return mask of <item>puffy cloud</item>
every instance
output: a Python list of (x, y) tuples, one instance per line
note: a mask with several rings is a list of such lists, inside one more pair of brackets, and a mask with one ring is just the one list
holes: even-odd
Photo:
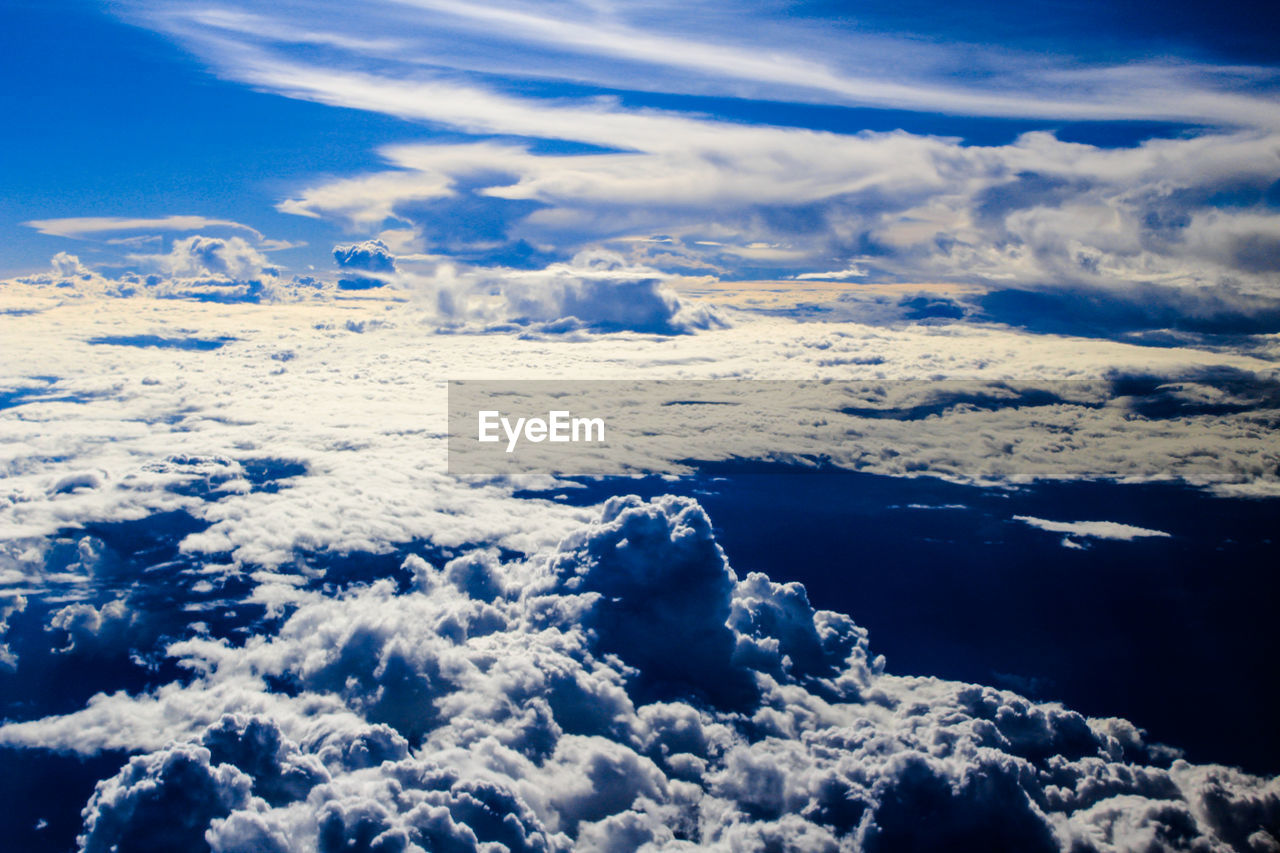
[(137, 256), (141, 259), (154, 264), (168, 274), (176, 277), (193, 278), (204, 276), (224, 277), (230, 279), (250, 279), (262, 276), (268, 264), (266, 257), (240, 237), (216, 238), (197, 235), (173, 241), (169, 254), (157, 256)]
[[(710, 522), (695, 502), (669, 497), (647, 505), (636, 499), (611, 499), (604, 507), (602, 524), (566, 541), (552, 565), (567, 590), (598, 595), (587, 617), (587, 625), (596, 633), (600, 649), (617, 655), (640, 670), (639, 693), (659, 699), (700, 694), (718, 706), (735, 707), (751, 701), (756, 688), (744, 671), (730, 665), (735, 649), (735, 636), (727, 624), (734, 577), (711, 535)], [(653, 560), (654, 552), (663, 553), (663, 560)]]
[(22, 612), (26, 608), (27, 600), (24, 596), (6, 592), (0, 599), (0, 671), (17, 669), (18, 657), (3, 640), (9, 629), (9, 620), (13, 614)]
[(322, 757), (314, 753), (305, 755), (296, 744), (286, 738), (269, 718), (230, 713), (205, 730), (198, 743), (209, 751), (210, 763), (235, 765), (251, 778), (253, 793), (274, 806), (305, 798), (312, 788), (330, 778)]
[[(327, 313), (305, 304), (205, 312), (182, 302), (75, 301), (55, 306), (43, 291), (29, 296), (40, 312), (3, 318), (12, 350), (60, 379), (23, 378), (6, 416), (3, 578), (24, 595), (71, 595), (48, 610), (49, 643), (88, 655), (126, 625), (113, 599), (85, 599), (97, 584), (159, 589), (157, 608), (206, 627), (155, 620), (140, 594), (125, 601), (129, 642), (170, 644), (136, 649), (156, 663), (127, 691), (112, 685), (70, 714), (10, 721), (0, 731), (6, 747), (161, 753), (173, 742), (208, 749), (209, 777), (234, 766), (249, 784), (245, 805), (199, 813), (214, 849), (305, 849), (329, 840), (546, 849), (651, 843), (722, 848), (776, 844), (903, 847), (924, 832), (902, 815), (936, 813), (929, 837), (963, 844), (1006, 815), (1010, 844), (1122, 846), (1127, 838), (1239, 839), (1260, 847), (1273, 829), (1274, 781), (1241, 774), (1181, 775), (1171, 756), (1119, 721), (1096, 721), (1004, 691), (886, 673), (866, 633), (847, 616), (815, 610), (802, 587), (731, 570), (700, 507), (685, 498), (621, 499), (596, 512), (514, 495), (521, 482), (462, 483), (443, 474), (442, 426), (403, 406), (407, 394), (442, 412), (442, 376), (490, 371), (499, 353), (515, 376), (572, 376), (584, 363), (606, 376), (665, 375), (735, 376), (1092, 375), (1122, 366), (1140, 378), (1097, 387), (1126, 393), (1113, 412), (1079, 406), (1076, 415), (1117, 414), (1134, 478), (1167, 476), (1172, 469), (1148, 438), (1160, 434), (1177, 457), (1191, 417), (1212, 425), (1198, 440), (1206, 483), (1257, 483), (1257, 408), (1269, 406), (1262, 361), (1239, 355), (1027, 335), (1003, 328), (804, 324), (744, 314), (734, 326), (685, 337), (591, 336), (573, 343), (525, 334), (435, 336), (427, 353), (414, 313), (360, 335), (322, 325)], [(897, 415), (865, 420), (904, 453), (882, 471), (924, 460), (963, 479), (982, 450), (954, 423), (931, 434), (930, 406), (965, 404), (968, 425), (1001, 415), (983, 396), (912, 394), (892, 383), (865, 404)], [(75, 318), (117, 338), (189, 329), (237, 339), (211, 351), (47, 342)], [(1186, 378), (1195, 366), (1249, 370), (1222, 387)], [(388, 299), (351, 309), (359, 322), (385, 317)], [(221, 603), (185, 593), (196, 583), (224, 589)], [(160, 758), (133, 773), (162, 776)], [(126, 836), (137, 824), (103, 818)], [(172, 552), (152, 550), (157, 529)]]
[(251, 779), (232, 765), (211, 763), (209, 750), (193, 744), (177, 744), (167, 749), (131, 759), (118, 775), (99, 783), (85, 810), (85, 832), (79, 839), (80, 849), (88, 853), (97, 853), (125, 849), (200, 849), (211, 820), (250, 806)]
[[(395, 273), (395, 261), (386, 244), (379, 240), (370, 240), (358, 243), (336, 245), (333, 250), (334, 260), (342, 271), (353, 271), (377, 274)], [(380, 286), (387, 283), (385, 279), (374, 276), (350, 276), (339, 279), (338, 286), (343, 289), (354, 290), (366, 289)]]
[(268, 241), (259, 239), (256, 246), (240, 237), (221, 238), (196, 235), (172, 241), (170, 252), (160, 254), (132, 254), (127, 257), (138, 268), (111, 276), (87, 266), (75, 255), (59, 251), (52, 260), (50, 273), (23, 276), (6, 284), (57, 288), (66, 295), (82, 298), (147, 296), (160, 298), (226, 302), (286, 301), (323, 295), (323, 283), (311, 277), (281, 278), (281, 271), (261, 252), (275, 247)]
[(66, 646), (59, 651), (66, 652), (78, 651), (84, 654), (100, 648), (120, 647), (132, 639), (127, 633), (137, 614), (128, 612), (125, 599), (120, 597), (98, 607), (84, 603), (74, 603), (60, 608), (51, 615), (48, 625), (49, 630), (62, 632), (66, 639)]
[[(1182, 761), (1122, 720), (1086, 718), (1057, 704), (1033, 702), (1008, 691), (930, 678), (892, 676), (867, 659), (867, 637), (848, 618), (812, 609), (801, 586), (776, 584), (758, 573), (736, 580), (696, 502), (670, 497), (612, 500), (597, 519), (566, 538), (546, 562), (502, 561), (490, 550), (437, 566), (411, 557), (413, 583), (402, 590), (387, 580), (302, 602), (276, 633), (237, 645), (194, 639), (170, 646), (196, 676), (150, 696), (114, 697), (122, 713), (161, 714), (178, 743), (158, 747), (148, 724), (115, 730), (145, 752), (99, 786), (85, 811), (84, 849), (130, 844), (210, 845), (214, 850), (410, 849), (612, 850), (651, 844), (679, 849), (904, 849), (941, 846), (1049, 850), (1118, 850), (1153, 844), (1179, 849), (1266, 850), (1280, 834), (1280, 780)], [(90, 751), (102, 702), (69, 716), (0, 727), (6, 741)], [(726, 707), (713, 684), (731, 684), (743, 674), (756, 686)]]
[(91, 274), (89, 269), (83, 265), (77, 256), (64, 252), (59, 252), (51, 259), (52, 274), (57, 277), (67, 279), (86, 276)]
[(227, 300), (259, 299), (275, 285), (279, 272), (259, 250), (241, 237), (218, 238), (197, 235), (173, 241), (169, 253), (161, 255), (132, 255), (132, 260), (160, 272), (159, 276), (146, 278), (146, 283), (155, 295), (164, 297)]
[(542, 270), (458, 270), (451, 265), (438, 265), (429, 277), (417, 279), (421, 286), (433, 294), (436, 307), (444, 320), (530, 325), (547, 332), (562, 332), (582, 329), (600, 332), (635, 331), (672, 335), (723, 324), (708, 307), (684, 304), (667, 282), (670, 276), (648, 267), (629, 264), (619, 254), (598, 250), (582, 251), (569, 262), (552, 264)]
[[(449, 203), (467, 204), (453, 186), (468, 181), (468, 200), (478, 195), (514, 206), (497, 238), (561, 247), (618, 246), (642, 260), (656, 251), (636, 235), (666, 234), (660, 257), (685, 268), (709, 265), (736, 275), (847, 278), (862, 271), (868, 280), (979, 282), (1013, 291), (1066, 290), (1066, 299), (1092, 305), (1103, 323), (1139, 321), (1141, 329), (1171, 325), (1275, 328), (1277, 294), (1274, 289), (1276, 217), (1267, 199), (1273, 179), (1274, 131), (1220, 130), (1177, 139), (1149, 139), (1132, 148), (1106, 148), (1061, 140), (1046, 131), (1029, 132), (1007, 144), (983, 146), (902, 132), (842, 134), (757, 126), (729, 125), (675, 115), (550, 107), (536, 112), (526, 103), (507, 103), (484, 121), (446, 111), (443, 119), (473, 133), (563, 136), (615, 150), (572, 155), (550, 154), (512, 143), (393, 146), (382, 151), (393, 170), (306, 189), (284, 209), (371, 225), (390, 217), (416, 223), (413, 206), (426, 194), (443, 205), (433, 213), (446, 217)], [(359, 88), (395, 94), (407, 84), (365, 79)], [(993, 300), (992, 316), (1010, 316)], [(851, 265), (831, 274), (833, 259)], [(1144, 321), (1136, 308), (1155, 308)]]

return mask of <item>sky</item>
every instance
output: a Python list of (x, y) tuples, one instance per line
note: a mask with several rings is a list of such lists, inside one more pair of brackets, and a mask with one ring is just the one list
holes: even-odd
[(668, 274), (736, 280), (812, 277), (867, 283), (961, 281), (1126, 300), (1134, 283), (1149, 287), (1143, 298), (1176, 315), (1274, 318), (1278, 231), (1276, 19), (1263, 4), (1172, 4), (1149, 16), (1137, 4), (1035, 3), (1008, 17), (980, 4), (703, 4), (625, 3), (481, 4), (395, 1), (364, 4), (358, 17), (338, 3), (192, 6), (159, 2), (10, 4), (6, 13), (5, 108), (18, 128), (4, 140), (1, 268), (11, 275), (43, 271), (56, 252), (69, 252), (96, 270), (152, 272), (176, 241), (198, 233), (245, 240), (282, 276), (333, 275), (333, 245), (379, 238), (408, 273), (430, 274), (443, 261), (476, 270), (537, 269), (599, 247)]
[[(1274, 726), (1280, 441), (1280, 14), (1264, 3), (936, 2), (373, 0), (13, 2), (0, 16), (0, 502), (0, 836), (26, 851), (465, 851), (1272, 851), (1280, 849), (1280, 740)], [(505, 405), (574, 405), (632, 419), (634, 440), (476, 473), (451, 448), (453, 379)]]

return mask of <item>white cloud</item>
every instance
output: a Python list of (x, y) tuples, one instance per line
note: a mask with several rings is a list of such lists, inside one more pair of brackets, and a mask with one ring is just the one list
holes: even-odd
[(29, 221), (22, 224), (48, 235), (84, 239), (103, 234), (137, 231), (194, 231), (214, 227), (223, 227), (248, 231), (261, 240), (262, 234), (252, 227), (234, 221), (189, 215), (172, 215), (157, 218), (103, 217), (79, 217)]
[(246, 241), (238, 237), (218, 238), (197, 235), (173, 241), (169, 253), (161, 255), (134, 255), (133, 259), (153, 266), (172, 278), (195, 278), (211, 276), (232, 280), (248, 280), (262, 277), (270, 263), (267, 258)]
[(1069, 522), (1048, 520), (1029, 516), (1014, 516), (1014, 520), (1020, 521), (1030, 526), (1051, 532), (1068, 534), (1072, 536), (1110, 540), (1131, 541), (1135, 539), (1148, 537), (1167, 538), (1172, 535), (1167, 532), (1109, 521), (1075, 521)]
[[(414, 556), (415, 586), (399, 592), (389, 580), (303, 600), (273, 636), (252, 637), (241, 646), (203, 639), (174, 642), (167, 651), (194, 671), (191, 678), (140, 696), (100, 696), (73, 714), (0, 726), (0, 742), (89, 753), (120, 746), (144, 752), (99, 786), (84, 813), (89, 850), (146, 837), (188, 847), (204, 836), (216, 850), (297, 850), (380, 839), (382, 845), (478, 849), (497, 841), (512, 850), (562, 850), (655, 842), (725, 851), (766, 844), (817, 849), (889, 850), (926, 843), (957, 846), (997, 838), (1021, 850), (1066, 850), (1087, 842), (1112, 850), (1175, 833), (1189, 843), (1234, 849), (1273, 844), (1280, 819), (1280, 782), (1220, 766), (1188, 764), (1122, 719), (1095, 719), (989, 687), (885, 673), (864, 632), (845, 616), (812, 609), (798, 584), (779, 585), (758, 574), (739, 580), (727, 564), (700, 506), (685, 497), (616, 500), (541, 560), (477, 559), (497, 584), (473, 599), (470, 570), (437, 569)], [(745, 690), (716, 694), (727, 673), (744, 678)]]
[(841, 270), (822, 272), (805, 273), (792, 276), (796, 280), (800, 281), (817, 280), (845, 280), (851, 278), (859, 278), (868, 276), (867, 271), (861, 267), (854, 265)]
[[(296, 548), (385, 551), (393, 543), (425, 538), (453, 544), (493, 540), (518, 548), (563, 535), (576, 512), (508, 500), (509, 483), (475, 489), (445, 477), (446, 378), (922, 379), (1093, 379), (1115, 372), (1177, 377), (1215, 368), (1271, 376), (1271, 362), (1244, 355), (1049, 336), (979, 326), (871, 326), (849, 321), (817, 324), (732, 312), (733, 324), (670, 337), (628, 333), (561, 338), (518, 325), (490, 334), (442, 334), (435, 303), (400, 302), (395, 296), (230, 306), (218, 311), (183, 301), (70, 298), (65, 288), (6, 283), (6, 303), (33, 313), (0, 316), (8, 353), (0, 385), (22, 391), (14, 406), (0, 412), (0, 466), (9, 500), (0, 506), (0, 532), (16, 541), (39, 538), (87, 521), (137, 519), (156, 512), (185, 509), (212, 524), (186, 542), (191, 553), (231, 553), (248, 564), (287, 565)], [(1194, 421), (1134, 418), (1123, 400), (1111, 407), (1038, 407), (1036, 417), (1065, 431), (1058, 439), (998, 411), (956, 411), (944, 420), (860, 420), (862, 469), (895, 476), (924, 470), (962, 482), (1007, 482), (1013, 474), (1054, 478), (1096, 475), (1102, 470), (1138, 482), (1178, 478), (1218, 490), (1274, 490), (1275, 451), (1249, 411), (1195, 414)], [(249, 489), (238, 461), (265, 457), (292, 459), (310, 472), (276, 492)], [(761, 455), (805, 439), (794, 427), (741, 426), (728, 420)], [(88, 343), (101, 340), (230, 340), (216, 350)], [(644, 279), (634, 268), (594, 268), (585, 258), (577, 273), (599, 275), (597, 289)], [(1012, 458), (983, 439), (988, 430), (1025, 438)], [(1174, 396), (1195, 405), (1204, 384), (1189, 383)], [(217, 499), (182, 494), (190, 483), (209, 483)], [(547, 282), (533, 275), (522, 284), (533, 299)], [(678, 440), (660, 451), (681, 459), (689, 447)], [(514, 316), (506, 312), (478, 320), (477, 330)], [(815, 390), (815, 418), (832, 399)], [(571, 265), (547, 278), (572, 280)], [(685, 296), (682, 305), (696, 311), (699, 300)], [(1214, 396), (1205, 405), (1234, 404)]]
[[(172, 34), (231, 79), (292, 97), (392, 115), (478, 137), (467, 143), (389, 147), (382, 152), (391, 169), (309, 182), (277, 205), (286, 213), (341, 220), (363, 236), (402, 231), (396, 251), (435, 252), (431, 225), (454, 203), (522, 204), (506, 223), (503, 238), (569, 253), (659, 232), (671, 236), (673, 251), (656, 256), (675, 269), (727, 270), (732, 274), (814, 277), (854, 255), (870, 280), (983, 282), (1022, 288), (1085, 288), (1127, 292), (1135, 284), (1240, 290), (1270, 300), (1240, 310), (1275, 327), (1277, 216), (1259, 205), (1236, 210), (1216, 202), (1224, 190), (1263, 193), (1272, 182), (1279, 115), (1271, 70), (1190, 61), (1094, 63), (1075, 57), (951, 46), (872, 35), (843, 22), (787, 20), (769, 7), (750, 10), (760, 26), (742, 26), (742, 8), (716, 3), (691, 11), (675, 4), (467, 4), (446, 0), (370, 3), (355, 22), (343, 7), (323, 2), (285, 6), (273, 17), (226, 5), (193, 10), (163, 3), (133, 10), (134, 19)], [(696, 113), (629, 108), (616, 99), (537, 96), (486, 81), (531, 75), (613, 88), (913, 109), (950, 114), (1185, 122), (1202, 128), (1173, 139), (1150, 139), (1133, 148), (1107, 149), (1058, 141), (1046, 132), (1027, 134), (1011, 144), (984, 146), (904, 133), (842, 134), (718, 121)], [(577, 141), (604, 149), (589, 154), (551, 155), (527, 140)], [(63, 230), (148, 220), (44, 220)], [(1160, 304), (1177, 320), (1178, 297), (1164, 293)], [(413, 210), (431, 201), (431, 214)]]
[[(466, 72), (586, 82), (605, 87), (908, 109), (951, 114), (1086, 119), (1156, 119), (1275, 126), (1280, 119), (1273, 99), (1249, 94), (1240, 81), (1268, 80), (1269, 70), (1190, 61), (1159, 62), (1137, 57), (1127, 63), (1089, 64), (1071, 56), (1032, 55), (978, 45), (951, 45), (875, 34), (851, 23), (772, 14), (768, 7), (750, 9), (723, 3), (704, 4), (695, 11), (674, 3), (610, 4), (605, 10), (573, 2), (545, 3), (535, 11), (519, 4), (467, 4), (450, 0), (402, 0), (367, 5), (358, 23), (343, 15), (339, 7), (317, 2), (304, 10), (305, 26), (290, 22), (287, 11), (273, 18), (227, 8), (193, 11), (173, 5), (150, 6), (141, 16), (146, 23), (174, 34), (230, 76), (246, 81), (266, 65), (299, 65), (290, 55), (295, 44), (335, 47), (334, 63), (357, 67), (365, 58), (393, 64), (399, 77), (430, 65)], [(537, 57), (536, 71), (525, 58)]]
[(706, 307), (684, 304), (667, 282), (672, 277), (653, 268), (629, 264), (618, 254), (599, 250), (579, 252), (569, 262), (552, 264), (543, 270), (459, 269), (451, 264), (437, 264), (426, 274), (407, 275), (405, 283), (430, 295), (443, 322), (532, 324), (547, 331), (573, 331), (579, 329), (602, 331), (635, 331), (662, 334), (675, 334), (722, 324), (714, 312)]
[(1205, 207), (1203, 200), (1232, 185), (1264, 190), (1271, 182), (1274, 136), (1252, 132), (1149, 141), (1130, 149), (1102, 149), (1032, 132), (1007, 145), (984, 147), (901, 133), (836, 134), (716, 123), (667, 115), (627, 114), (613, 110), (493, 103), (493, 120), (478, 125), (449, 113), (428, 87), (412, 103), (443, 111), (435, 117), (473, 131), (565, 136), (625, 150), (577, 155), (536, 154), (524, 146), (491, 143), (397, 146), (382, 151), (394, 170), (313, 186), (280, 205), (287, 212), (346, 219), (354, 227), (373, 228), (389, 218), (413, 222), (412, 201), (456, 199), (455, 183), (498, 173), (472, 192), (498, 206), (505, 200), (543, 205), (510, 226), (508, 237), (564, 247), (633, 240), (635, 234), (670, 233), (694, 262), (720, 264), (733, 271), (746, 262), (784, 270), (824, 264), (866, 243), (883, 248), (843, 271), (799, 273), (797, 280), (866, 276), (911, 281), (975, 281), (1033, 288), (1084, 286), (1125, 291), (1138, 282), (1187, 287), (1236, 287), (1274, 299), (1275, 215)]

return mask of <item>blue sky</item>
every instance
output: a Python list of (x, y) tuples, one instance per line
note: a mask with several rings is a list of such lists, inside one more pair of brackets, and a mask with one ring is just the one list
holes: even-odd
[[(699, 4), (585, 2), (468, 4), (445, 0), (390, 0), (360, 6), (323, 2), (185, 4), (148, 0), (110, 4), (72, 2), (8, 4), (4, 16), (4, 98), (11, 125), (0, 160), (0, 272), (10, 275), (42, 271), (56, 252), (70, 252), (95, 270), (152, 269), (177, 239), (199, 234), (247, 238), (283, 275), (331, 274), (334, 243), (376, 238), (409, 262), (446, 258), (481, 268), (538, 267), (601, 246), (660, 271), (734, 279), (841, 273), (846, 280), (1015, 282), (1019, 286), (1228, 285), (1270, 296), (1277, 266), (1277, 169), (1270, 151), (1279, 125), (1277, 15), (1263, 4), (1166, 3), (1155, 16), (1138, 3), (1038, 2), (1011, 12), (987, 4), (926, 2)], [(1140, 152), (1127, 159), (1106, 154), (1117, 147)], [(1116, 223), (1088, 224), (1109, 211)]]

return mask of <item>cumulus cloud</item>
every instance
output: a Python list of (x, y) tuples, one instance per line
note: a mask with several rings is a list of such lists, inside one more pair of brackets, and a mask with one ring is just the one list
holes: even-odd
[(436, 308), (444, 320), (531, 325), (546, 331), (636, 331), (672, 335), (717, 325), (723, 322), (707, 307), (684, 304), (667, 282), (672, 277), (653, 268), (631, 264), (618, 254), (597, 249), (578, 253), (568, 262), (551, 264), (543, 270), (461, 269), (449, 264), (436, 265), (429, 276), (417, 279), (422, 288), (433, 294)]
[(174, 240), (168, 252), (157, 254), (132, 254), (127, 257), (136, 268), (112, 275), (87, 266), (75, 255), (60, 251), (52, 259), (50, 272), (19, 277), (11, 283), (46, 288), (59, 288), (64, 294), (82, 297), (147, 297), (229, 302), (251, 302), (308, 298), (323, 293), (323, 283), (311, 277), (282, 278), (280, 269), (272, 264), (262, 251), (280, 247), (259, 239), (256, 245), (239, 237), (222, 238), (195, 235)]
[[(386, 244), (379, 240), (371, 240), (352, 244), (340, 244), (333, 247), (333, 256), (338, 267), (348, 275), (339, 279), (338, 286), (343, 289), (358, 290), (381, 286), (388, 282), (377, 275), (394, 273), (396, 269), (395, 261)], [(375, 275), (351, 275), (352, 272), (371, 273)]]
[(27, 600), (24, 596), (7, 592), (0, 598), (0, 671), (17, 669), (18, 657), (4, 640), (9, 630), (9, 620), (13, 614), (22, 612), (26, 608)]
[(232, 765), (210, 765), (210, 751), (194, 744), (182, 744), (163, 751), (132, 759), (119, 774), (100, 784), (85, 809), (85, 830), (78, 840), (82, 851), (94, 853), (125, 849), (199, 849), (211, 820), (250, 805), (251, 779)]
[(85, 603), (70, 604), (56, 610), (49, 619), (48, 629), (62, 634), (66, 639), (66, 646), (58, 651), (66, 653), (76, 651), (90, 653), (104, 647), (127, 647), (129, 642), (141, 638), (129, 636), (129, 631), (138, 614), (127, 611), (126, 600), (120, 597), (98, 607)]
[[(1121, 719), (1090, 719), (1057, 705), (978, 685), (887, 674), (864, 632), (845, 616), (813, 609), (798, 584), (780, 585), (757, 573), (740, 580), (716, 544), (706, 513), (690, 498), (615, 499), (544, 561), (503, 562), (490, 551), (441, 567), (411, 556), (414, 583), (402, 591), (386, 580), (303, 602), (275, 635), (255, 637), (241, 646), (199, 638), (169, 646), (194, 677), (149, 696), (102, 698), (72, 715), (0, 726), (2, 742), (94, 752), (104, 731), (142, 753), (98, 786), (86, 809), (82, 846), (90, 851), (130, 843), (210, 844), (213, 850), (396, 849), (535, 850), (602, 849), (902, 849), (925, 846), (1110, 851), (1155, 843), (1176, 849), (1271, 850), (1280, 832), (1280, 780), (1182, 760)], [(168, 720), (165, 745), (147, 719)]]
[(170, 252), (164, 255), (136, 255), (134, 259), (158, 268), (168, 275), (179, 278), (211, 277), (216, 279), (243, 280), (258, 278), (266, 274), (269, 261), (250, 244), (240, 237), (216, 238), (197, 235), (173, 241)]

